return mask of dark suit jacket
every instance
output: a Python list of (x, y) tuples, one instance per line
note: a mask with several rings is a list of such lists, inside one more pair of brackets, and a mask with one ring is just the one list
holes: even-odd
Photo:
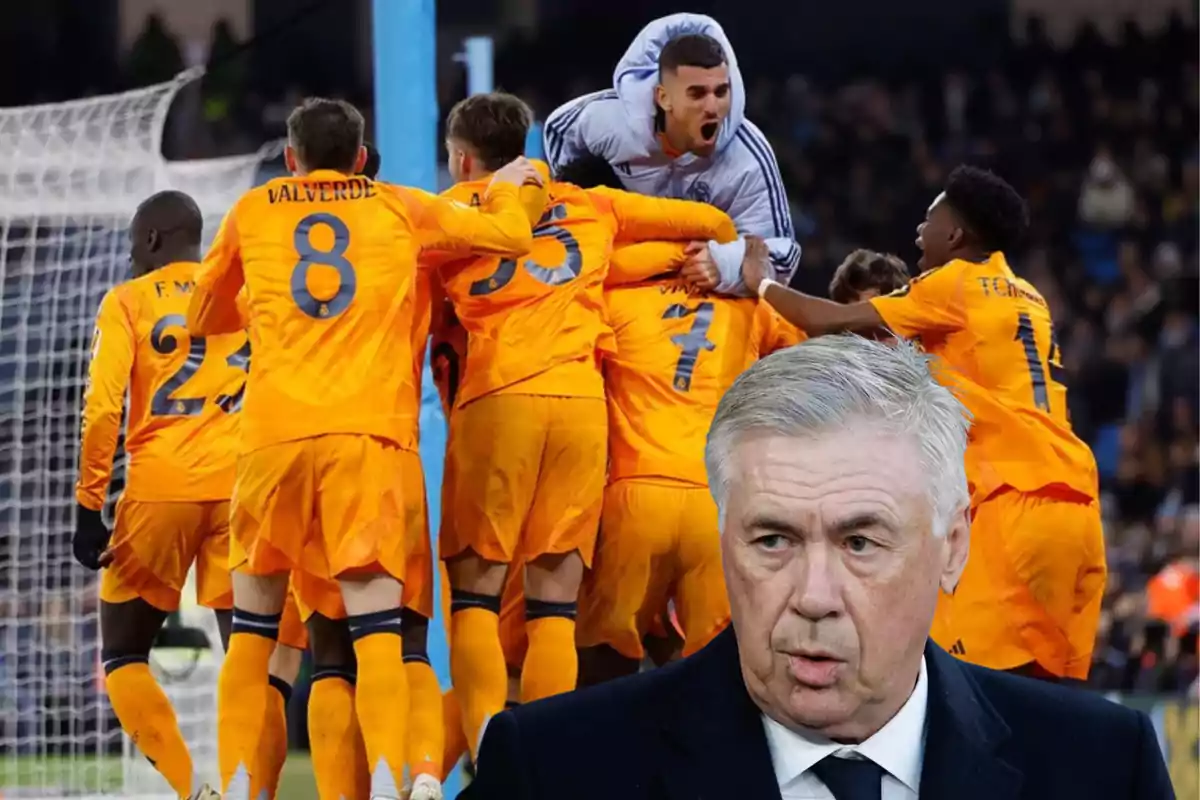
[[(740, 672), (736, 639), (729, 629), (698, 654), (670, 666), (575, 693), (555, 697), (498, 715), (488, 725), (479, 758), (477, 778), (461, 797), (468, 800), (774, 800), (780, 799), (759, 710), (747, 694)], [(925, 651), (929, 684), (921, 800), (1158, 800), (1175, 797), (1148, 717), (1080, 689), (1063, 687), (963, 664), (930, 642)]]

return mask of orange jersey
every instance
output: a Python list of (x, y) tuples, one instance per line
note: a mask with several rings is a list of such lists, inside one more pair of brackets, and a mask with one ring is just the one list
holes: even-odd
[(416, 449), (419, 400), (414, 382), (415, 281), (418, 255), (424, 246), (463, 256), (478, 252), (517, 258), (531, 246), (530, 226), (515, 186), (498, 183), (486, 191), (478, 209), (420, 191), (319, 170), (305, 176), (276, 179), (245, 194), (226, 216), (202, 268), (188, 318), (189, 327), (200, 332), (220, 326), (239, 291), (245, 286), (255, 364), (248, 385), (242, 424), (242, 450), (248, 452), (277, 443), (333, 434), (358, 434), (378, 437), (408, 449)]
[[(468, 363), (456, 399), (458, 407), (487, 394), (505, 391), (571, 397), (604, 397), (604, 386), (595, 364), (597, 354), (612, 350), (612, 334), (604, 318), (603, 286), (614, 241), (619, 239), (732, 240), (737, 235), (732, 222), (724, 212), (700, 203), (654, 198), (608, 189), (584, 190), (570, 184), (551, 182), (543, 216), (534, 228), (534, 243), (527, 259), (480, 258), (442, 262), (440, 269), (446, 291), (468, 336)], [(446, 192), (451, 198), (473, 203), (485, 185), (482, 181), (460, 183)]]
[[(660, 477), (707, 485), (704, 461), (705, 439), (720, 399), (737, 377), (759, 356), (800, 341), (801, 333), (756, 299), (690, 295), (680, 283), (667, 279), (613, 288), (605, 292), (609, 315), (617, 340), (616, 354), (606, 358), (604, 373), (608, 394), (610, 442), (609, 482), (636, 477)], [(659, 258), (666, 250), (649, 243), (618, 248), (613, 259), (620, 269), (634, 271), (636, 258)]]
[(128, 462), (124, 496), (136, 501), (204, 501), (228, 499), (232, 492), (240, 411), (251, 354), (245, 333), (190, 338), (184, 323), (199, 264), (188, 262), (174, 263), (115, 287), (105, 295), (97, 316), (83, 410), (80, 476), (75, 490), (78, 503), (97, 511), (105, 501), (127, 393), (129, 397), (125, 446)]
[(957, 260), (915, 278), (905, 289), (870, 301), (888, 327), (898, 335), (919, 340), (926, 350), (940, 357), (952, 370), (946, 377), (973, 416), (966, 466), (975, 502), (979, 502), (1004, 485), (1024, 492), (1059, 485), (1093, 498), (1098, 494), (1096, 465), (1089, 447), (1073, 434), (1069, 421), (1060, 355), (1047, 303), (1031, 284), (1015, 276), (999, 252), (983, 264)]

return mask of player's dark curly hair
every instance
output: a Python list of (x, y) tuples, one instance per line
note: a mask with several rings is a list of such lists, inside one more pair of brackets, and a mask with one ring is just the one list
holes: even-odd
[(970, 230), (980, 247), (989, 252), (1007, 252), (1019, 245), (1029, 225), (1029, 211), (1024, 200), (1011, 185), (990, 171), (963, 165), (954, 169), (948, 177), (944, 190), (947, 202)]
[(829, 289), (831, 299), (842, 304), (854, 302), (865, 292), (872, 289), (884, 296), (905, 286), (911, 277), (907, 265), (897, 256), (864, 249), (857, 249), (848, 256), (836, 270)]
[(585, 154), (560, 167), (554, 177), (556, 181), (570, 183), (585, 189), (603, 186), (622, 190), (623, 186), (616, 172), (608, 161), (604, 157), (590, 154)]

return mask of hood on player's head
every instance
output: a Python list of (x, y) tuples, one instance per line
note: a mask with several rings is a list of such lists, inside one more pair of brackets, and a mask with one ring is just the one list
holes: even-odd
[(447, 116), (446, 125), (446, 146), (449, 171), (455, 182), (474, 180), (484, 177), (524, 154), (526, 141), (533, 117), (530, 107), (518, 97), (504, 92), (492, 92), (474, 95), (456, 103)]
[(590, 189), (600, 187), (606, 187), (616, 189), (623, 189), (623, 185), (618, 175), (609, 162), (604, 157), (590, 154), (585, 154), (561, 166), (554, 177), (555, 181), (569, 183), (584, 189)]
[(363, 147), (366, 153), (366, 157), (364, 163), (357, 173), (374, 181), (377, 177), (381, 167), (381, 155), (377, 148), (370, 142), (364, 142)]
[(354, 176), (361, 170), (367, 158), (367, 153), (363, 146), (364, 122), (362, 115), (353, 105), (345, 101), (320, 98), (308, 98), (290, 114), (287, 121), (288, 141), (284, 154), (287, 167), (292, 174), (302, 176), (317, 170), (330, 170)]
[(968, 166), (959, 166), (949, 175), (943, 191), (932, 203), (923, 222), (918, 226), (916, 243), (923, 253), (917, 265), (922, 272), (942, 266), (952, 260), (983, 261), (996, 252), (1009, 253), (1019, 245), (1029, 225), (1029, 211), (1024, 199), (1005, 181), (990, 171)]
[[(631, 135), (644, 139), (641, 145), (644, 149), (659, 132), (665, 132), (672, 144), (699, 155), (709, 155), (722, 149), (733, 139), (744, 118), (745, 96), (744, 86), (733, 50), (720, 25), (709, 16), (681, 12), (651, 22), (639, 33), (618, 64), (614, 73), (614, 86), (630, 118)], [(637, 150), (633, 146), (616, 148), (621, 153)]]
[(138, 277), (171, 263), (185, 261), (199, 261), (203, 222), (201, 213), (194, 199), (182, 192), (170, 190), (156, 193), (140, 204), (130, 224), (130, 259), (134, 277)]

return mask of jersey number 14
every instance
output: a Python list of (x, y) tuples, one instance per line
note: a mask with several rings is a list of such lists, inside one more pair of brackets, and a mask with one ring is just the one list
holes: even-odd
[(1014, 339), (1022, 343), (1028, 368), (1035, 406), (1047, 413), (1051, 412), (1047, 382), (1065, 386), (1065, 371), (1061, 364), (1061, 356), (1059, 346), (1052, 326), (1050, 330), (1051, 346), (1045, 368), (1040, 357), (1036, 335), (1030, 316), (1023, 312), (1018, 315), (1018, 323)]

